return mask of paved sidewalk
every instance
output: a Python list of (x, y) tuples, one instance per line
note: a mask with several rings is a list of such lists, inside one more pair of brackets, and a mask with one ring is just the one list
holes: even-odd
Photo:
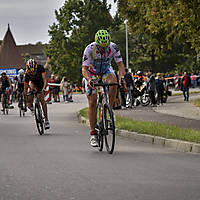
[(200, 98), (200, 94), (191, 94), (190, 97), (190, 101), (188, 102), (184, 102), (182, 96), (175, 96), (169, 97), (168, 101), (165, 105), (154, 108), (150, 107), (151, 106), (145, 107), (139, 106), (134, 109), (118, 110), (116, 110), (116, 114), (125, 117), (136, 120), (147, 121), (156, 122), (170, 125), (174, 125), (178, 127), (185, 128), (189, 128), (197, 130), (200, 130), (200, 109), (194, 106), (191, 102), (191, 100), (193, 100), (197, 98)]
[(197, 94), (195, 95), (190, 95), (190, 101), (188, 102), (184, 102), (182, 96), (174, 96), (168, 99), (170, 100), (165, 105), (157, 107), (154, 109), (155, 111), (160, 113), (172, 115), (180, 117), (188, 118), (189, 119), (200, 120), (200, 108), (195, 106), (192, 102), (193, 101), (198, 98), (200, 98), (200, 97), (199, 93), (197, 96)]

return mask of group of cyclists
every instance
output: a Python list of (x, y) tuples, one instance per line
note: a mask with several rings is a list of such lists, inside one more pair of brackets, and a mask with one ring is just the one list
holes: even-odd
[[(97, 94), (92, 84), (92, 80), (102, 78), (102, 80), (108, 83), (116, 83), (117, 81), (115, 73), (111, 65), (113, 57), (118, 67), (119, 73), (119, 84), (121, 84), (121, 81), (124, 77), (125, 69), (120, 51), (118, 47), (115, 43), (111, 42), (111, 37), (107, 30), (99, 30), (95, 35), (95, 41), (88, 45), (85, 49), (83, 54), (82, 67), (82, 74), (86, 81), (86, 92), (88, 100), (89, 107), (88, 111), (90, 124), (90, 143), (92, 147), (98, 147), (98, 140), (97, 133), (95, 128), (97, 121), (96, 111), (97, 99)], [(29, 87), (32, 91), (36, 89), (38, 92), (45, 118), (45, 129), (50, 128), (46, 103), (44, 99), (44, 92), (46, 88), (48, 83), (46, 77), (45, 70), (43, 66), (36, 63), (35, 59), (29, 59), (26, 64), (26, 68), (25, 72), (21, 69), (15, 81), (18, 86), (17, 93), (24, 92), (25, 98), (26, 103), (27, 101), (27, 107), (33, 112), (33, 94), (26, 96)], [(1, 89), (7, 91), (11, 96), (11, 91), (12, 87), (11, 82), (9, 78), (4, 71), (1, 75)], [(117, 90), (117, 86), (112, 86), (109, 90), (109, 103), (112, 108), (116, 96)], [(92, 94), (88, 96), (88, 91), (92, 88)], [(2, 110), (4, 109), (2, 106)]]
[[(45, 120), (44, 126), (45, 130), (50, 128), (50, 124), (48, 118), (47, 106), (45, 100), (44, 101), (44, 96), (45, 90), (47, 86), (47, 81), (46, 74), (45, 70), (43, 66), (36, 63), (37, 62), (33, 59), (29, 59), (26, 64), (26, 70), (20, 69), (18, 73), (20, 74), (14, 78), (14, 86), (13, 88), (12, 83), (9, 77), (4, 70), (1, 74), (0, 85), (2, 107), (1, 111), (3, 112), (5, 108), (5, 105), (3, 105), (3, 93), (6, 92), (7, 96), (8, 99), (9, 97), (9, 107), (12, 103), (12, 87), (14, 92), (16, 91), (17, 93), (16, 97), (19, 98), (20, 93), (24, 93), (24, 101), (25, 105), (24, 109), (25, 113), (27, 111), (27, 107), (32, 111), (30, 112), (34, 112), (33, 103), (33, 90), (37, 90), (42, 106), (44, 114)], [(28, 91), (29, 89), (29, 93), (28, 95)]]

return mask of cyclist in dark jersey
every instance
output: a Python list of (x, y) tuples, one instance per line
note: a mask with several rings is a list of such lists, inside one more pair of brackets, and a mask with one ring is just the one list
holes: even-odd
[[(24, 92), (24, 84), (25, 78), (24, 71), (25, 70), (21, 69), (18, 71), (19, 75), (14, 78), (14, 91), (15, 93), (17, 89), (17, 93), (16, 97), (18, 100), (19, 102), (19, 98), (20, 94)], [(26, 111), (26, 102), (24, 98), (25, 108), (25, 113)]]
[[(36, 90), (35, 89), (38, 91), (40, 100), (42, 105), (43, 113), (44, 111), (45, 123), (44, 125), (46, 130), (50, 128), (50, 124), (48, 118), (47, 105), (44, 99), (44, 95), (47, 84), (46, 74), (45, 70), (43, 66), (36, 63), (34, 59), (30, 59), (27, 61), (26, 68), (24, 86), (25, 94), (26, 96), (28, 88), (29, 86), (32, 90)], [(33, 94), (32, 94), (27, 98), (28, 108), (31, 110), (33, 110)]]
[[(3, 91), (6, 91), (7, 95), (7, 97), (10, 97), (12, 89), (12, 84), (10, 79), (6, 74), (6, 72), (2, 72), (1, 74), (0, 83), (1, 87), (0, 85), (1, 93), (2, 93), (1, 96), (1, 100), (3, 99)], [(12, 104), (11, 99), (9, 100), (9, 104)], [(0, 102), (2, 102), (2, 112), (3, 110), (3, 101)]]

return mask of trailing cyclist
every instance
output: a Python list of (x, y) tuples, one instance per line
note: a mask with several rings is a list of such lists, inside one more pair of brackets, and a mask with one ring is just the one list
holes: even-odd
[(34, 96), (31, 92), (31, 94), (28, 99), (27, 96), (27, 91), (29, 87), (30, 87), (32, 91), (36, 89), (39, 94), (40, 102), (41, 100), (42, 108), (44, 113), (45, 121), (44, 125), (45, 129), (49, 129), (50, 128), (50, 124), (48, 118), (47, 105), (44, 99), (44, 95), (47, 84), (46, 73), (44, 67), (41, 65), (37, 64), (35, 60), (33, 59), (29, 59), (26, 64), (26, 68), (24, 86), (25, 94), (28, 106), (28, 107), (32, 112), (33, 110), (33, 100)]
[(6, 75), (6, 72), (2, 72), (1, 75), (0, 81), (1, 89), (1, 95), (2, 109), (1, 111), (3, 112), (5, 108), (4, 109), (3, 102), (3, 93), (6, 92), (7, 96), (7, 97), (9, 100), (9, 104), (12, 104), (12, 99), (11, 95), (12, 89), (12, 83), (9, 77), (9, 76)]
[[(24, 93), (24, 84), (25, 78), (24, 71), (25, 70), (21, 69), (18, 71), (19, 75), (13, 80), (15, 81), (14, 86), (14, 93), (17, 89), (17, 94), (16, 96), (19, 101), (19, 97), (21, 93)], [(26, 113), (26, 102), (24, 97), (25, 108), (24, 109)], [(18, 107), (20, 106), (18, 103)]]
[[(93, 89), (91, 95), (88, 95), (91, 87), (92, 89), (91, 81), (100, 77), (109, 84), (110, 83), (116, 83), (117, 81), (114, 71), (111, 65), (111, 60), (114, 58), (119, 70), (119, 81), (121, 84), (121, 79), (124, 75), (124, 66), (120, 52), (119, 48), (115, 43), (111, 42), (111, 37), (109, 33), (105, 30), (99, 30), (95, 35), (95, 42), (93, 42), (86, 47), (83, 55), (82, 70), (83, 77), (87, 80), (86, 88), (86, 92), (89, 106), (88, 110), (88, 114), (90, 123), (90, 144), (94, 147), (98, 147), (98, 139), (97, 134), (95, 128), (97, 120), (96, 112), (97, 98), (97, 92)], [(115, 99), (117, 90), (116, 86), (112, 86), (109, 90), (109, 102), (112, 108), (113, 107), (113, 103)]]

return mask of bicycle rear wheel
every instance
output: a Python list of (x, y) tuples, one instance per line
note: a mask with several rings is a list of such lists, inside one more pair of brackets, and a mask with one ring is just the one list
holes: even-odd
[(108, 153), (111, 154), (113, 153), (115, 144), (115, 129), (114, 118), (112, 110), (109, 104), (104, 104), (103, 111), (103, 122), (104, 128), (105, 142), (106, 148)]
[(40, 135), (43, 135), (44, 133), (44, 122), (42, 114), (42, 111), (40, 105), (37, 103), (35, 103), (35, 119), (38, 131)]

